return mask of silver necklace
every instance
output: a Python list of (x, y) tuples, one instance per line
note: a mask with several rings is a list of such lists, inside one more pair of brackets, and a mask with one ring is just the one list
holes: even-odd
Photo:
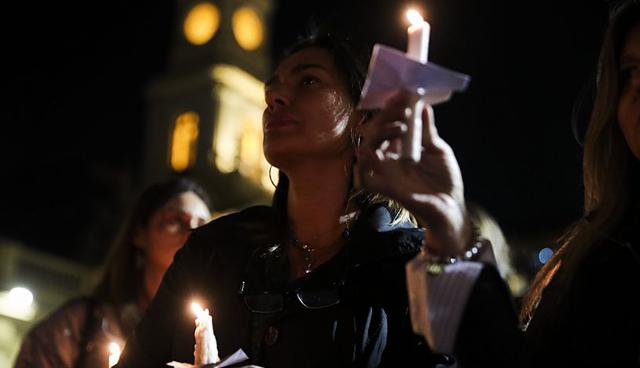
[[(319, 234), (315, 236), (308, 242), (301, 242), (293, 236), (292, 238), (292, 242), (294, 246), (300, 249), (304, 252), (305, 265), (304, 272), (305, 276), (310, 274), (313, 270), (313, 254), (316, 250), (310, 246), (309, 243), (320, 238), (323, 234)], [(347, 224), (346, 225), (345, 229), (338, 238), (325, 248), (332, 248), (339, 242), (341, 238), (348, 239), (350, 235), (350, 223), (353, 218), (357, 215), (357, 212), (353, 212), (339, 217), (339, 225)]]
[(301, 243), (296, 239), (294, 237), (293, 242), (294, 246), (299, 248), (300, 249), (304, 252), (305, 263), (304, 274), (307, 275), (311, 273), (312, 272), (313, 260), (312, 253), (313, 255), (314, 249), (310, 247), (308, 243)]

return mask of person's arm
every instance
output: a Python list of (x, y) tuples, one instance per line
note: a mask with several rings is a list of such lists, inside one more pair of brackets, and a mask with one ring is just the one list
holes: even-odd
[[(19, 368), (41, 367), (46, 368), (71, 368), (76, 366), (82, 344), (87, 342), (82, 337), (88, 327), (87, 322), (88, 310), (91, 304), (84, 299), (76, 299), (66, 303), (31, 329), (22, 341), (20, 351), (15, 360), (14, 367)], [(90, 335), (84, 338), (91, 338)]]
[(495, 367), (522, 367), (527, 353), (524, 348), (523, 334), (518, 327), (518, 322), (508, 289), (495, 268), (489, 264), (461, 261), (443, 267), (433, 268), (429, 260), (422, 254), (407, 264), (407, 279), (410, 292), (411, 308), (414, 330), (424, 336), (434, 352), (455, 355), (458, 367), (490, 366)]
[[(423, 150), (420, 162), (416, 163), (398, 159), (397, 152), (390, 151), (395, 147), (386, 143), (402, 137), (407, 130), (403, 123), (408, 101), (407, 95), (399, 94), (390, 99), (382, 111), (359, 127), (358, 133), (361, 137), (358, 149), (358, 170), (360, 182), (366, 188), (394, 199), (411, 212), (425, 229), (425, 238), (422, 253), (407, 265), (407, 283), (410, 300), (412, 323), (415, 331), (424, 335), (433, 350), (445, 354), (458, 353), (463, 362), (494, 356), (503, 339), (519, 336), (516, 319), (508, 293), (502, 280), (491, 276), (495, 270), (479, 263), (461, 262), (443, 267), (436, 261), (452, 257), (461, 258), (473, 243), (472, 228), (466, 210), (462, 177), (458, 164), (452, 149), (439, 135), (435, 126), (433, 112), (429, 106), (423, 111)], [(472, 336), (480, 338), (494, 332), (498, 340), (484, 339), (479, 345), (485, 344), (485, 356), (466, 341)], [(495, 321), (500, 327), (493, 329), (490, 322), (495, 314), (489, 307), (494, 305), (500, 313)], [(435, 264), (437, 269), (426, 269)], [(469, 324), (473, 329), (467, 330)]]
[(422, 113), (423, 127), (423, 149), (420, 163), (398, 159), (398, 152), (393, 152), (394, 146), (387, 143), (403, 136), (408, 130), (403, 122), (409, 101), (409, 94), (399, 93), (388, 101), (384, 109), (367, 121), (358, 126), (357, 132), (359, 139), (356, 173), (360, 184), (370, 191), (382, 194), (397, 201), (414, 215), (420, 225), (425, 228), (424, 248), (434, 255), (445, 257), (456, 257), (464, 254), (472, 236), (472, 230), (465, 204), (462, 174), (452, 149), (437, 133), (432, 108), (428, 105)]
[[(198, 233), (194, 232), (183, 248), (177, 252), (173, 262), (164, 277), (158, 291), (141, 321), (127, 341), (126, 345), (118, 365), (121, 368), (138, 368), (163, 366), (172, 360), (188, 362), (193, 360), (193, 340), (194, 318), (189, 313), (189, 302), (192, 297), (191, 293), (192, 283), (191, 275), (197, 275), (200, 271), (197, 265), (202, 265), (204, 261), (198, 251), (201, 247), (197, 247), (198, 239)], [(176, 341), (181, 347), (188, 346), (192, 350), (176, 348)]]
[(29, 368), (33, 367), (52, 368), (56, 367), (65, 368), (73, 368), (60, 356), (59, 347), (60, 349), (59, 343), (54, 343), (55, 340), (46, 338), (44, 339), (36, 333), (31, 332), (23, 339), (20, 351), (15, 360), (14, 368)]
[[(585, 367), (613, 366), (618, 367), (640, 367), (640, 297), (640, 264), (637, 251), (635, 257), (631, 246), (608, 243), (604, 245), (585, 262), (584, 266), (577, 275), (570, 291), (570, 308), (571, 312), (568, 316), (568, 341), (566, 341), (567, 360), (571, 365)], [(541, 304), (545, 302), (543, 297)]]

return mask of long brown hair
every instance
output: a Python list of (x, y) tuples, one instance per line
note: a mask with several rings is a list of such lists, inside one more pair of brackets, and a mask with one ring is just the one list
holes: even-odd
[(134, 243), (135, 234), (139, 229), (147, 227), (150, 219), (154, 214), (173, 198), (183, 193), (192, 192), (198, 196), (210, 208), (210, 202), (208, 194), (200, 185), (189, 179), (182, 177), (151, 185), (139, 196), (126, 220), (122, 224), (119, 232), (112, 246), (100, 279), (94, 291), (94, 296), (117, 307), (121, 307), (127, 303), (136, 302), (142, 290), (143, 284), (144, 267), (139, 249)]
[[(607, 31), (605, 33), (600, 55), (596, 81), (597, 91), (585, 139), (583, 165), (584, 195), (584, 217), (575, 223), (560, 239), (561, 247), (537, 274), (524, 301), (520, 317), (523, 322), (530, 320), (540, 299), (544, 289), (552, 278), (557, 277), (556, 282), (564, 287), (570, 285), (576, 270), (583, 259), (619, 226), (628, 210), (630, 199), (637, 197), (638, 186), (633, 183), (634, 174), (632, 170), (637, 170), (637, 160), (631, 152), (620, 129), (617, 119), (617, 110), (621, 90), (619, 70), (619, 60), (625, 37), (634, 24), (638, 24), (640, 17), (640, 0), (631, 0), (622, 2), (612, 10)], [(555, 275), (560, 268), (562, 271)]]

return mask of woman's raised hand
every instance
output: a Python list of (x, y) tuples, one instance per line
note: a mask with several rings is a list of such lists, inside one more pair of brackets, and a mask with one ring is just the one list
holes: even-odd
[(359, 126), (357, 132), (359, 137), (357, 174), (361, 185), (371, 191), (379, 193), (396, 200), (416, 217), (420, 225), (425, 227), (425, 245), (428, 251), (439, 256), (456, 256), (462, 253), (472, 234), (466, 212), (462, 177), (457, 161), (451, 148), (438, 134), (434, 121), (434, 115), (431, 106), (427, 106), (422, 113), (424, 130), (422, 155), (419, 163), (397, 158), (398, 154), (390, 142), (406, 134), (405, 113), (411, 102), (411, 96), (405, 92), (400, 92), (388, 101), (384, 109), (373, 117)]

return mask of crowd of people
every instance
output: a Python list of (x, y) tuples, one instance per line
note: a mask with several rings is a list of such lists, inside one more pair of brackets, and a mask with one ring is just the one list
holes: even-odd
[(423, 112), (422, 159), (417, 163), (397, 158), (396, 146), (387, 143), (407, 134), (405, 118), (411, 99), (407, 93), (399, 90), (380, 111), (361, 111), (356, 108), (365, 81), (368, 54), (335, 33), (320, 31), (296, 42), (282, 57), (265, 86), (266, 108), (263, 115), (264, 153), (269, 163), (280, 170), (272, 206), (255, 206), (211, 221), (207, 196), (198, 185), (185, 179), (152, 186), (142, 195), (115, 246), (95, 295), (70, 302), (33, 329), (24, 342), (16, 367), (105, 367), (104, 358), (92, 355), (91, 343), (111, 334), (127, 344), (117, 367), (160, 367), (171, 361), (194, 361), (194, 317), (186, 311), (195, 299), (211, 310), (220, 357), (242, 348), (251, 364), (268, 367), (388, 367), (404, 365), (430, 367), (534, 367), (640, 367), (640, 211), (640, 0), (625, 0), (613, 9), (601, 49), (596, 83), (597, 90), (584, 145), (584, 213), (561, 238), (561, 247), (535, 277), (517, 313), (502, 275), (487, 254), (490, 243), (482, 237), (465, 201), (462, 175), (452, 148), (438, 135), (433, 110), (428, 105)]

